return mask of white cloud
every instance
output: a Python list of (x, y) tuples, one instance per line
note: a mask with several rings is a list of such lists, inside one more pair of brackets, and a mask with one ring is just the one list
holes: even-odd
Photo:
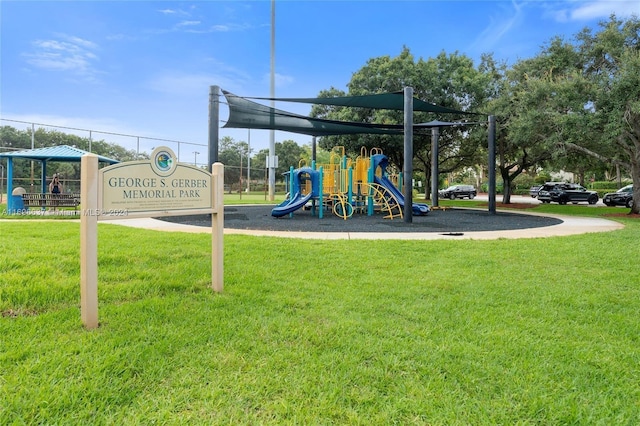
[(229, 29), (231, 29), (229, 25), (217, 24), (219, 25), (214, 25), (210, 27), (210, 30), (214, 32), (226, 32), (231, 30)]
[(185, 27), (201, 25), (199, 24), (202, 22), (198, 21), (192, 20), (190, 21), (183, 21), (177, 24), (177, 27)]
[[(296, 80), (293, 76), (275, 73), (275, 86), (278, 88), (283, 88), (288, 86)], [(265, 86), (270, 87), (271, 75), (272, 74), (268, 73), (264, 75), (262, 81)]]
[(181, 9), (162, 9), (157, 11), (160, 13), (166, 15), (190, 16), (190, 13)]
[(22, 54), (26, 59), (27, 63), (34, 67), (51, 71), (65, 71), (77, 76), (81, 76), (86, 81), (96, 81), (96, 76), (98, 72), (93, 65), (100, 58), (93, 52), (98, 49), (98, 45), (90, 41), (82, 39), (78, 37), (59, 34), (57, 39), (41, 40), (36, 40), (32, 42), (33, 50)]
[[(183, 32), (202, 34), (221, 32), (242, 31), (252, 28), (251, 25), (244, 23), (228, 23), (208, 24), (200, 20), (189, 19), (176, 23), (169, 29), (153, 30), (148, 32), (161, 34), (164, 33), (185, 31)], [(196, 11), (196, 6), (192, 6), (191, 11), (186, 11), (182, 9), (166, 9), (158, 10), (159, 13), (169, 17), (174, 17), (189, 18), (193, 16), (192, 12)], [(226, 15), (228, 14), (231, 9), (227, 9)], [(199, 28), (195, 28), (202, 25), (205, 27)]]
[[(252, 28), (251, 25), (245, 24), (215, 24), (203, 29), (184, 28), (186, 32), (203, 34), (207, 33), (211, 33), (239, 31), (243, 31)], [(177, 30), (181, 28), (176, 27)]]
[(154, 91), (173, 96), (186, 97), (201, 97), (208, 92), (211, 85), (217, 85), (223, 87), (237, 87), (241, 80), (237, 75), (229, 75), (210, 73), (190, 73), (168, 71), (168, 72), (156, 76), (148, 82), (146, 86)]
[[(598, 0), (596, 1), (574, 1), (560, 4), (568, 6), (560, 9), (556, 9), (552, 12), (553, 18), (559, 22), (580, 21), (588, 21), (608, 18), (611, 14), (615, 14), (619, 18), (623, 18), (630, 17), (635, 14), (636, 16), (640, 16), (640, 2), (637, 0), (618, 0), (614, 1), (608, 0)], [(557, 6), (552, 3), (551, 6)]]
[(502, 16), (491, 16), (489, 24), (481, 33), (471, 45), (471, 49), (482, 51), (489, 51), (522, 22), (523, 16), (523, 7), (515, 1), (511, 2), (512, 7)]

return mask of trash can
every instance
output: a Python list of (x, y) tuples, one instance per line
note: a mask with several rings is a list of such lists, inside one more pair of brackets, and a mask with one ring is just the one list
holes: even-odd
[(12, 192), (10, 202), (7, 207), (8, 207), (8, 214), (18, 214), (23, 213), (25, 209), (23, 200), (22, 195), (26, 193), (26, 190), (22, 187), (16, 187)]

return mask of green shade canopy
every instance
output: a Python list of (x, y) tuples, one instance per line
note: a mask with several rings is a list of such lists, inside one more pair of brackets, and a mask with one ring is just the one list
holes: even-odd
[[(262, 105), (226, 91), (222, 91), (228, 102), (229, 108), (229, 119), (223, 127), (228, 128), (238, 128), (279, 130), (315, 136), (341, 135), (352, 134), (378, 134), (399, 135), (403, 133), (403, 125), (365, 123), (330, 120), (309, 117)], [(404, 110), (404, 97), (402, 93), (385, 93), (387, 94), (326, 98), (250, 98), (252, 99), (294, 102), (365, 108)], [(443, 107), (414, 98), (414, 111), (453, 114), (474, 114)], [(429, 123), (415, 124), (414, 129), (420, 129), (443, 126), (463, 125), (468, 123), (434, 121)]]
[(237, 96), (223, 90), (229, 106), (229, 119), (223, 127), (228, 128), (237, 128), (260, 129), (279, 130), (315, 136), (320, 136), (354, 134), (402, 134), (402, 126), (386, 125), (336, 121), (312, 118), (265, 106)]
[[(404, 95), (402, 91), (398, 92), (368, 95), (338, 97), (322, 98), (251, 98), (249, 99), (268, 100), (301, 103), (317, 104), (338, 106), (351, 107), (357, 107), (377, 109), (404, 110)], [(448, 114), (476, 114), (444, 107), (418, 99), (413, 97), (413, 111)]]

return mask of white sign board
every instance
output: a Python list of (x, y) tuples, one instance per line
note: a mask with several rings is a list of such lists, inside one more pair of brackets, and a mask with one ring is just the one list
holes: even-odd
[(223, 289), (223, 230), (224, 209), (223, 196), (224, 166), (220, 162), (212, 165), (213, 173), (193, 166), (179, 163), (173, 151), (165, 147), (158, 147), (152, 154), (150, 160), (121, 163), (98, 170), (98, 156), (86, 153), (81, 160), (81, 239), (80, 243), (81, 313), (83, 323), (88, 330), (98, 327), (98, 291), (97, 226), (98, 220), (138, 217), (154, 217), (172, 215), (211, 214), (212, 226), (212, 289), (220, 293)]
[(113, 165), (100, 170), (99, 187), (99, 216), (125, 217), (142, 216), (148, 217), (175, 214), (189, 214), (210, 213), (213, 207), (211, 174), (207, 171), (197, 167), (177, 162), (175, 154), (169, 148), (159, 147), (154, 150), (150, 160), (127, 162)]

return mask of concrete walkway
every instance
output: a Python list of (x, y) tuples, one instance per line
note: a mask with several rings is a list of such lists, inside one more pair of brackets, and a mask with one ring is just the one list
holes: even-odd
[[(528, 212), (515, 212), (521, 214), (534, 215), (557, 218), (563, 220), (561, 224), (546, 227), (493, 231), (454, 233), (423, 232), (417, 233), (400, 232), (396, 233), (337, 232), (293, 232), (235, 229), (225, 228), (224, 233), (228, 235), (243, 235), (332, 240), (339, 239), (350, 239), (371, 240), (384, 239), (407, 240), (426, 240), (447, 239), (452, 240), (467, 239), (485, 240), (550, 237), (582, 234), (587, 233), (612, 231), (624, 228), (622, 224), (611, 220), (547, 214), (539, 214)], [(132, 227), (171, 232), (204, 233), (210, 233), (212, 228), (175, 223), (149, 218), (111, 220), (102, 222)], [(509, 213), (514, 213), (511, 209)]]

